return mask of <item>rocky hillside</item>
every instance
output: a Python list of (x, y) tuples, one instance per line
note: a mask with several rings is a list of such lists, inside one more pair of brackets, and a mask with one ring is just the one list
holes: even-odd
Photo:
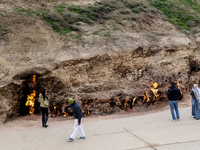
[[(193, 83), (199, 83), (199, 71), (200, 57), (199, 44), (200, 40), (199, 27), (199, 3), (195, 0), (178, 0), (174, 1), (166, 0), (123, 0), (101, 1), (67, 1), (45, 0), (41, 1), (31, 0), (11, 0), (0, 0), (0, 101), (0, 120), (2, 124), (12, 116), (23, 115), (27, 107), (25, 106), (26, 98), (34, 89), (36, 92), (36, 99), (42, 88), (48, 89), (50, 104), (50, 110), (52, 111), (55, 104), (59, 110), (67, 102), (68, 97), (73, 97), (82, 104), (85, 115), (94, 114), (105, 114), (125, 110), (130, 106), (131, 109), (138, 111), (154, 104), (166, 103), (166, 92), (171, 81), (179, 82), (181, 88), (184, 93), (191, 90)], [(155, 96), (151, 89), (154, 82), (158, 83), (159, 98)], [(36, 83), (33, 84), (33, 75), (36, 75)], [(34, 108), (38, 105), (36, 101)]]

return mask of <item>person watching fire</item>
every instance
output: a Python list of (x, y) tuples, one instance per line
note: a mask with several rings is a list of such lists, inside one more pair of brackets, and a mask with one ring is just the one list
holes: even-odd
[(40, 104), (40, 105), (42, 112), (42, 126), (46, 128), (48, 127), (47, 122), (49, 113), (48, 112), (49, 102), (47, 96), (47, 92), (44, 88), (40, 94), (39, 93), (39, 97), (38, 101)]
[(194, 84), (193, 88), (190, 94), (192, 97), (192, 114), (196, 120), (199, 120), (200, 118), (200, 90), (197, 84)]
[[(167, 96), (169, 100), (169, 103), (172, 117), (172, 121), (176, 121), (176, 117), (178, 121), (180, 121), (180, 117), (178, 107), (178, 101), (181, 96), (181, 93), (178, 87), (174, 86), (177, 84), (173, 82), (172, 81), (171, 86), (168, 91)], [(174, 109), (175, 109), (176, 115), (175, 117)]]
[(72, 134), (69, 139), (68, 137), (67, 140), (71, 141), (71, 143), (77, 134), (79, 130), (80, 134), (80, 138), (79, 136), (78, 139), (85, 139), (85, 135), (82, 127), (82, 118), (83, 116), (81, 108), (79, 104), (77, 104), (79, 103), (73, 100), (75, 99), (70, 98), (68, 101), (69, 105), (66, 106), (62, 108), (62, 109), (64, 113), (65, 109), (70, 108), (71, 106), (75, 120), (74, 123), (74, 129)]

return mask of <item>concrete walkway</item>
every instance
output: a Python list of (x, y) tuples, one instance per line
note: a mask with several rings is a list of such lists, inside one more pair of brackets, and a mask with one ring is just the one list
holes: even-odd
[[(82, 150), (151, 150), (200, 150), (200, 120), (196, 120), (192, 118), (191, 113), (191, 106), (186, 108), (180, 108), (181, 121), (172, 122), (170, 119), (171, 117), (169, 110), (161, 112), (144, 115), (136, 116), (128, 116), (123, 118), (107, 119), (98, 119), (98, 117), (91, 119), (87, 118), (83, 119), (83, 128), (85, 132), (86, 136), (86, 140), (79, 140), (75, 138), (73, 142), (69, 142), (65, 139), (72, 133), (73, 127), (73, 120), (60, 121), (59, 123), (53, 124), (49, 123), (50, 127), (46, 129), (39, 126), (28, 126), (16, 128), (13, 121), (13, 127), (4, 125), (0, 127), (0, 150)], [(31, 121), (27, 122), (31, 124)]]

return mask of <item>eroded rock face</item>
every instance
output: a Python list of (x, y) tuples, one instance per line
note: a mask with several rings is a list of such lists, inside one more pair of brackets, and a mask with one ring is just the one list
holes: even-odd
[[(148, 105), (165, 103), (166, 93), (171, 81), (179, 82), (183, 92), (189, 91), (194, 83), (199, 83), (199, 76), (200, 54), (198, 46), (194, 39), (190, 39), (180, 32), (175, 29), (174, 26), (167, 22), (159, 11), (152, 11), (149, 15), (143, 14), (134, 18), (125, 18), (123, 22), (116, 26), (121, 29), (113, 33), (118, 39), (114, 41), (106, 39), (90, 33), (98, 29), (100, 25), (88, 26), (83, 24), (82, 29), (86, 30), (90, 28), (88, 35), (84, 37), (85, 43), (78, 43), (71, 41), (66, 41), (65, 37), (56, 33), (49, 27), (40, 20), (36, 18), (30, 18), (15, 14), (7, 14), (7, 16), (1, 16), (0, 23), (5, 30), (5, 35), (0, 40), (0, 104), (0, 123), (5, 122), (11, 115), (20, 115), (20, 110), (23, 105), (22, 101), (25, 90), (31, 90), (30, 82), (33, 74), (37, 75), (37, 86), (36, 91), (37, 93), (36, 100), (43, 87), (48, 90), (51, 109), (55, 103), (60, 108), (67, 103), (67, 99), (72, 97), (84, 105), (84, 114), (98, 114), (115, 112), (127, 109), (125, 105), (136, 110), (142, 110), (147, 107), (143, 100), (143, 96), (146, 90), (151, 99)], [(151, 89), (153, 82), (157, 82), (159, 91), (163, 94), (163, 98), (155, 102), (152, 96)], [(136, 97), (135, 103), (131, 102)]]

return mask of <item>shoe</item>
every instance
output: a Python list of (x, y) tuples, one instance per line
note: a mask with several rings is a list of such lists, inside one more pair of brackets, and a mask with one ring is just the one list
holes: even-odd
[(174, 121), (175, 123), (176, 120), (171, 119), (171, 121)]
[(193, 118), (196, 118), (194, 115)]
[(73, 142), (73, 139), (71, 138), (67, 138), (68, 141)]
[(79, 137), (76, 139), (85, 139), (85, 135), (84, 137)]
[(49, 126), (47, 125), (43, 126), (46, 128)]

